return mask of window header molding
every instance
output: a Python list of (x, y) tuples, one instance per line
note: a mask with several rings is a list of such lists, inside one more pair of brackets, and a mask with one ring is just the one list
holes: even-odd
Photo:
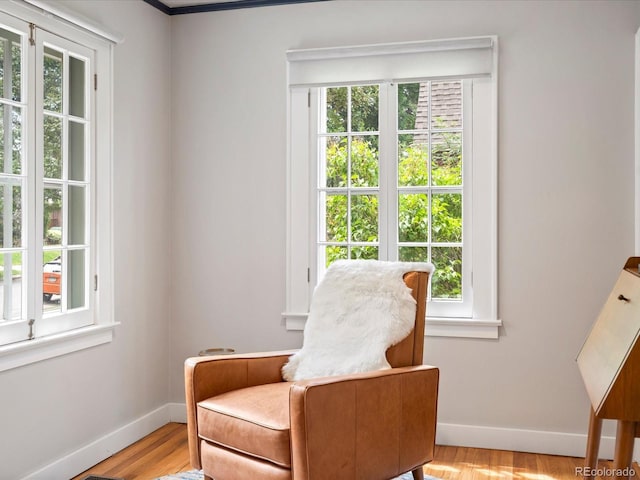
[(26, 8), (32, 12), (37, 13), (46, 18), (54, 17), (82, 30), (90, 33), (115, 44), (123, 43), (124, 37), (121, 33), (114, 31), (90, 18), (84, 16), (53, 1), (33, 0), (11, 0), (11, 3), (22, 8)]
[(287, 61), (303, 61), (327, 59), (362, 57), (376, 55), (391, 55), (455, 50), (488, 49), (492, 48), (496, 37), (470, 37), (466, 38), (393, 43), (338, 47), (315, 48), (309, 49), (295, 49), (287, 51)]
[(494, 76), (497, 65), (497, 36), (485, 36), (453, 39), (366, 45), (329, 48), (295, 49), (287, 51), (288, 79), (290, 87), (326, 86), (367, 82), (378, 82), (413, 79), (454, 77), (459, 78), (485, 77)]

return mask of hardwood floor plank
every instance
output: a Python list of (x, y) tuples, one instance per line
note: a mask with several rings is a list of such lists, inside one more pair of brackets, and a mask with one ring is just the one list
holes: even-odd
[(150, 480), (160, 476), (190, 469), (186, 431), (186, 425), (174, 423), (166, 425), (139, 441), (92, 468), (73, 478), (72, 480), (81, 480), (90, 474), (125, 478), (127, 480)]
[(513, 457), (513, 474), (519, 476), (527, 472), (534, 472), (538, 470), (537, 460), (535, 456), (527, 453), (519, 452), (514, 452)]
[[(425, 467), (425, 473), (445, 479), (476, 480), (508, 480), (512, 479), (527, 480), (573, 480), (582, 478), (576, 469), (584, 466), (584, 458), (579, 458), (506, 451), (446, 446), (437, 446), (435, 456), (435, 460)], [(598, 465), (602, 468), (612, 468), (612, 462), (603, 461)], [(634, 463), (636, 474), (633, 480), (639, 480), (640, 468)], [(598, 477), (598, 480), (614, 480), (610, 477)]]
[(491, 450), (489, 461), (488, 470), (490, 473), (489, 478), (513, 478), (514, 474), (513, 462), (514, 456), (514, 452), (501, 450)]
[[(573, 480), (580, 479), (576, 469), (584, 466), (584, 458), (567, 457), (497, 450), (437, 445), (435, 451), (435, 460), (424, 467), (424, 473), (447, 480)], [(174, 423), (170, 423), (90, 469), (70, 480), (82, 480), (90, 474), (124, 478), (126, 480), (151, 480), (164, 475), (190, 470), (186, 425)], [(601, 469), (612, 469), (612, 461), (600, 461), (598, 465)], [(634, 480), (640, 480), (640, 467), (634, 463), (635, 474)], [(596, 480), (615, 480), (613, 476), (603, 476)]]
[(440, 446), (436, 446), (435, 453), (435, 460), (423, 468), (426, 474), (445, 479), (458, 478), (457, 476), (459, 472), (449, 465), (455, 461), (456, 450), (452, 448), (444, 448)]

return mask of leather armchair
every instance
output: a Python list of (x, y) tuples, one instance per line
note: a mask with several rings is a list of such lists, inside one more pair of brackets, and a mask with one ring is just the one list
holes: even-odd
[(434, 367), (422, 365), (428, 272), (409, 272), (403, 277), (417, 303), (415, 327), (407, 337), (387, 351), (387, 359), (393, 368), (358, 374), (328, 377), (298, 382), (283, 382), (281, 369), (293, 352), (277, 352), (189, 358), (185, 363), (185, 380), (190, 461), (193, 467), (203, 469), (206, 480), (258, 479), (263, 480), (315, 480), (390, 479), (411, 470), (415, 479), (423, 479), (422, 466), (433, 459), (435, 439), (439, 370)]

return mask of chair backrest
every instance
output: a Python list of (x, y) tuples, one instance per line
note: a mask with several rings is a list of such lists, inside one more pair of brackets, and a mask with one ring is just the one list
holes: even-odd
[(427, 289), (429, 278), (429, 272), (409, 272), (404, 275), (404, 280), (406, 284), (412, 291), (412, 295), (416, 301), (416, 312), (415, 325), (413, 331), (403, 340), (387, 350), (386, 355), (389, 364), (394, 368), (416, 365), (421, 365), (423, 362), (424, 338), (426, 307)]

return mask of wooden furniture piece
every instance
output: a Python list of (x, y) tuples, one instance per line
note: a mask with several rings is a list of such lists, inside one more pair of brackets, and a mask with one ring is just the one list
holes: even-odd
[(616, 283), (577, 358), (577, 362), (591, 402), (591, 408), (585, 464), (585, 477), (591, 477), (597, 465), (602, 423), (602, 419), (614, 419), (618, 421), (615, 450), (614, 469), (625, 472), (620, 478), (629, 478), (625, 475), (631, 470), (634, 440), (640, 433), (640, 257), (630, 257), (626, 263)]

